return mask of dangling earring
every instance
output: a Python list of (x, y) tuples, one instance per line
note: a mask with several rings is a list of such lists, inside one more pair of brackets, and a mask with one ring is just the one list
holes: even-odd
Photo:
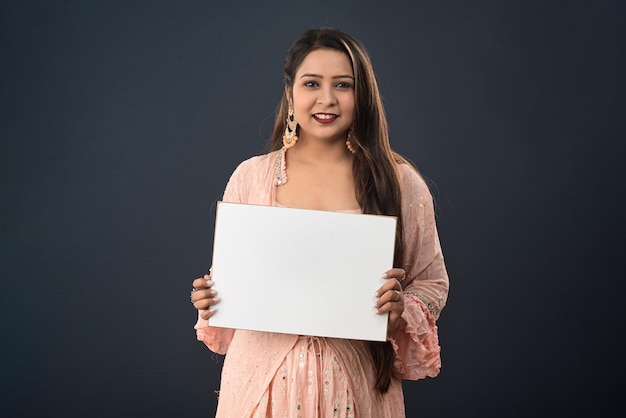
[(351, 137), (352, 129), (351, 128), (348, 132), (348, 135), (345, 143), (349, 151), (353, 154), (357, 153), (356, 152), (356, 150), (353, 146), (350, 139)]
[(286, 120), (286, 125), (285, 132), (283, 138), (283, 144), (285, 149), (288, 149), (294, 146), (298, 140), (298, 136), (296, 134), (297, 122), (295, 119), (293, 108), (290, 107), (288, 113)]

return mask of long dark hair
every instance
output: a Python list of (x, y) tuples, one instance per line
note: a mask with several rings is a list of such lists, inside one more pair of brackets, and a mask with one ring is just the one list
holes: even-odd
[[(282, 136), (285, 130), (289, 103), (289, 95), (292, 90), (296, 72), (302, 62), (311, 51), (322, 48), (329, 48), (345, 53), (351, 62), (355, 81), (355, 96), (356, 102), (354, 120), (350, 140), (356, 151), (353, 162), (353, 171), (356, 197), (363, 213), (397, 216), (397, 223), (394, 260), (394, 266), (402, 267), (403, 237), (401, 202), (401, 191), (396, 169), (396, 163), (409, 163), (404, 158), (392, 151), (389, 141), (387, 121), (377, 83), (370, 59), (363, 45), (357, 40), (340, 30), (329, 28), (309, 29), (301, 34), (287, 52), (284, 68), (285, 93), (278, 108), (272, 137), (269, 145), (270, 151), (282, 148)], [(387, 392), (394, 372), (395, 352), (390, 342), (367, 342), (376, 374), (375, 389), (382, 393)]]

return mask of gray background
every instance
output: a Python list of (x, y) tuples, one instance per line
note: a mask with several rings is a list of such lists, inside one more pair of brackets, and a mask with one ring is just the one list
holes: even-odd
[(310, 27), (334, 26), (362, 40), (371, 54), (388, 114), (393, 147), (414, 161), (430, 182), (437, 204), (438, 224), (452, 284), (449, 303), (439, 322), (443, 367), (440, 377), (404, 384), (408, 417), (433, 417), (594, 416), (610, 416), (620, 394), (610, 379), (623, 377), (624, 276), (621, 264), (625, 230), (621, 205), (624, 182), (625, 49), (624, 8), (620, 1), (231, 1), (14, 1), (0, 4), (1, 269), (0, 316), (1, 351), (0, 414), (4, 417), (205, 417), (214, 414), (222, 359), (194, 340), (195, 313), (188, 300), (191, 280), (204, 272), (210, 263), (215, 205), (232, 170), (241, 160), (263, 152), (281, 92), (282, 63), (286, 50), (299, 33)]

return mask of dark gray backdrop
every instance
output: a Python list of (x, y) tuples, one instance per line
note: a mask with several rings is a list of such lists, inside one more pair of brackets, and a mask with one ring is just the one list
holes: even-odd
[(281, 91), (282, 59), (295, 36), (309, 27), (334, 26), (361, 38), (371, 53), (389, 117), (393, 146), (415, 162), (428, 179), (437, 203), (439, 228), (451, 280), (450, 302), (439, 321), (443, 368), (439, 378), (405, 383), (408, 417), (545, 416), (557, 412), (571, 416), (609, 416), (620, 392), (610, 381), (623, 375), (624, 277), (621, 261), (625, 231), (621, 203), (624, 181), (624, 11), (620, 1), (293, 1), (3, 1), (0, 6), (0, 121), (2, 184), (0, 330), (1, 334), (0, 415), (4, 417), (207, 417), (214, 413), (222, 359), (194, 340), (195, 313), (188, 301), (191, 280), (204, 272), (210, 263), (215, 203), (237, 162), (263, 151)]

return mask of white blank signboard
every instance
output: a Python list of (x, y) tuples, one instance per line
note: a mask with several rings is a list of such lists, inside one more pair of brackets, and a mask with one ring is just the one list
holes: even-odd
[(214, 287), (221, 300), (216, 306), (216, 312), (210, 319), (210, 326), (304, 335), (378, 341), (386, 341), (387, 315), (377, 315), (375, 311), (375, 292), (384, 281), (382, 274), (392, 267), (396, 224), (395, 217), (218, 202), (215, 231), (212, 268)]

